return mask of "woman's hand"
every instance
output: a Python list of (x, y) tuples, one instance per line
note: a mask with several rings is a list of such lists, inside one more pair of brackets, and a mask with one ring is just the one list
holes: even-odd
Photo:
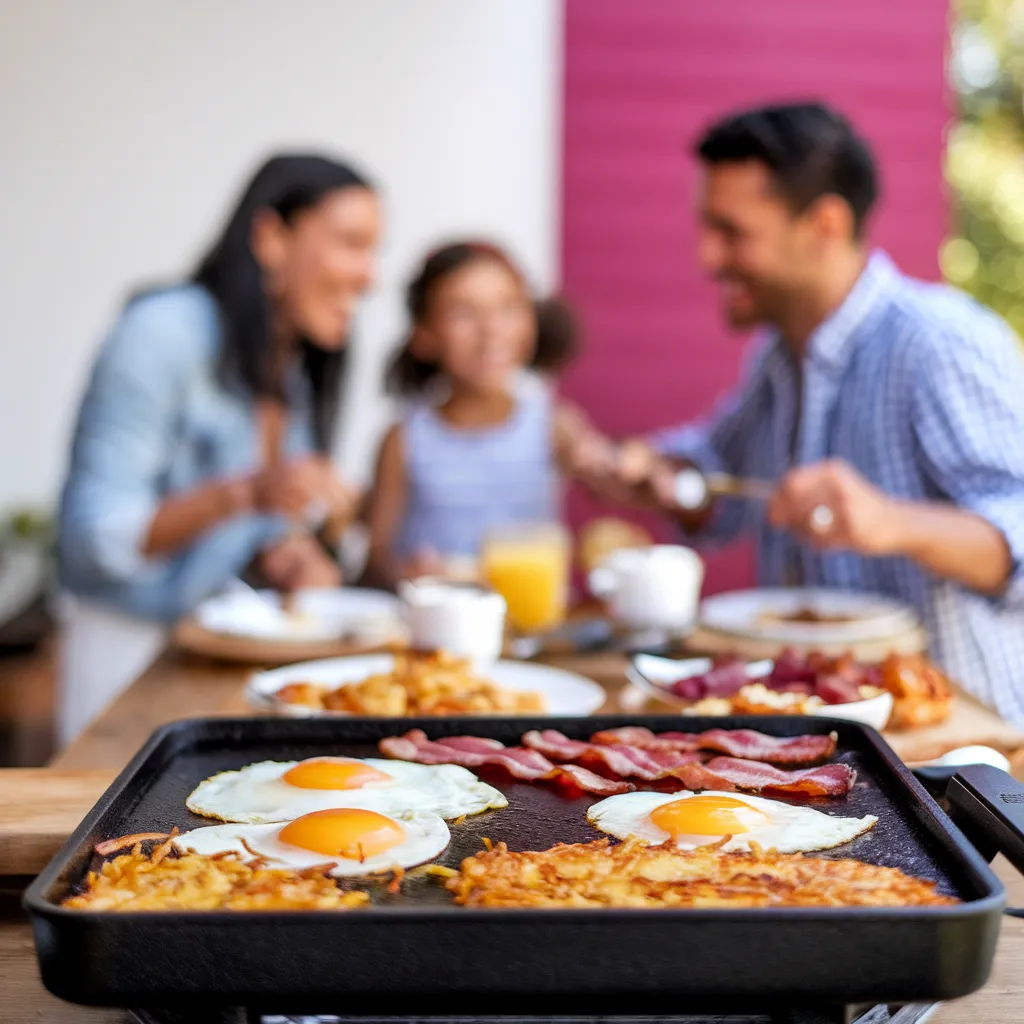
[(259, 558), (259, 566), (269, 583), (277, 589), (288, 591), (306, 588), (318, 588), (337, 587), (343, 583), (340, 568), (312, 536), (302, 535), (288, 538), (263, 551)]
[(361, 496), (358, 490), (345, 484), (339, 477), (331, 460), (322, 455), (311, 455), (267, 468), (253, 478), (254, 505), (262, 511), (277, 512), (303, 522), (318, 525), (324, 521), (350, 521), (357, 513)]

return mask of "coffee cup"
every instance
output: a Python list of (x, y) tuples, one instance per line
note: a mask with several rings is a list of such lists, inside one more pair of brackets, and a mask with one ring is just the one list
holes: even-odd
[(439, 651), (470, 660), (476, 669), (484, 669), (500, 658), (503, 645), (506, 607), (504, 599), (492, 590), (477, 584), (458, 582), (436, 577), (422, 577), (400, 583), (398, 593), (402, 603), (402, 615), (410, 634), (412, 648), (422, 651)]
[(607, 603), (614, 619), (631, 630), (656, 630), (672, 633), (680, 633), (692, 627), (696, 619), (704, 573), (704, 561), (692, 550), (683, 546), (655, 545), (650, 547), (621, 549), (613, 553), (589, 575), (589, 584), (592, 592)]

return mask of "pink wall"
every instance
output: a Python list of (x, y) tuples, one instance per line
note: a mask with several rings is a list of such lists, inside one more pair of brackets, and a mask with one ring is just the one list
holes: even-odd
[[(882, 170), (884, 199), (876, 219), (875, 238), (906, 271), (929, 278), (937, 275), (937, 249), (948, 221), (940, 171), (946, 118), (943, 66), (948, 29), (946, 3), (932, 0), (565, 0), (566, 22), (564, 104), (562, 279), (565, 292), (582, 310), (587, 330), (587, 352), (566, 380), (565, 394), (582, 403), (605, 430), (625, 435), (684, 420), (700, 412), (736, 379), (742, 342), (720, 324), (712, 288), (703, 282), (696, 264), (692, 205), (696, 168), (688, 153), (692, 140), (706, 122), (732, 109), (777, 100), (823, 98), (845, 111), (874, 145)], [(714, 558), (709, 566), (709, 590), (750, 582), (750, 551), (737, 549)], [(577, 522), (600, 511), (588, 499), (574, 495), (572, 512)]]

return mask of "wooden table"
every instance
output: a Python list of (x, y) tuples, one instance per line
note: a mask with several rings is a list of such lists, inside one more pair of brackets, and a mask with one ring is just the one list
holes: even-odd
[[(240, 693), (247, 670), (193, 659), (171, 651), (164, 653), (142, 677), (110, 705), (98, 720), (73, 744), (54, 760), (53, 766), (65, 770), (119, 770), (158, 724), (181, 718), (244, 714), (247, 710)], [(109, 1024), (126, 1021), (122, 1012), (78, 1007), (61, 1002), (45, 992), (38, 979), (30, 929), (18, 909), (17, 892), (0, 882), (0, 1024), (38, 1020), (58, 1024)], [(934, 1019), (939, 1024), (1004, 1024), (1011, 1021), (1024, 1021), (1024, 919), (1005, 918), (991, 981), (982, 992), (943, 1007)], [(617, 696), (627, 687), (620, 655), (559, 656), (558, 665), (591, 677), (606, 687), (610, 697), (603, 710), (618, 711)], [(1002, 859), (996, 861), (996, 871), (1007, 885), (1011, 905), (1024, 905), (1024, 880)]]

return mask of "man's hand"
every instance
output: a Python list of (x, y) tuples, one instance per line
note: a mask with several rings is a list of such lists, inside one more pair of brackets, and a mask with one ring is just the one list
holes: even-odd
[(846, 549), (865, 556), (878, 557), (903, 553), (908, 524), (908, 505), (885, 494), (864, 478), (851, 466), (840, 460), (828, 460), (817, 464), (794, 468), (783, 478), (768, 507), (768, 518), (774, 526), (791, 531), (814, 546), (823, 549)]
[(651, 446), (641, 439), (627, 439), (619, 445), (616, 462), (616, 470), (620, 482), (627, 485), (639, 485), (645, 483), (662, 460), (660, 456)]
[(656, 478), (663, 477), (670, 471), (665, 460), (644, 442), (639, 440), (627, 440), (616, 446), (606, 443), (601, 447), (595, 446), (592, 450), (584, 449), (587, 458), (585, 462), (587, 471), (576, 475), (594, 495), (616, 504), (653, 511), (669, 512), (674, 510), (655, 496), (653, 485)]
[(982, 593), (997, 597), (1004, 593), (1014, 564), (1006, 537), (997, 527), (976, 513), (945, 502), (908, 501), (887, 496), (846, 463), (830, 459), (820, 464), (800, 467), (787, 474), (770, 503), (768, 513), (772, 524), (792, 531), (820, 548), (846, 549), (868, 557), (905, 556), (936, 576), (954, 581)]
[(289, 591), (306, 588), (324, 588), (341, 586), (342, 580), (340, 568), (312, 536), (301, 535), (288, 538), (261, 553), (259, 561), (260, 568), (272, 586), (278, 589)]
[(688, 532), (697, 531), (707, 523), (711, 513), (711, 507), (685, 508), (680, 504), (677, 495), (677, 478), (681, 470), (689, 464), (665, 456), (642, 440), (628, 440), (619, 447), (616, 479), (617, 485), (631, 495), (631, 504), (672, 517)]

